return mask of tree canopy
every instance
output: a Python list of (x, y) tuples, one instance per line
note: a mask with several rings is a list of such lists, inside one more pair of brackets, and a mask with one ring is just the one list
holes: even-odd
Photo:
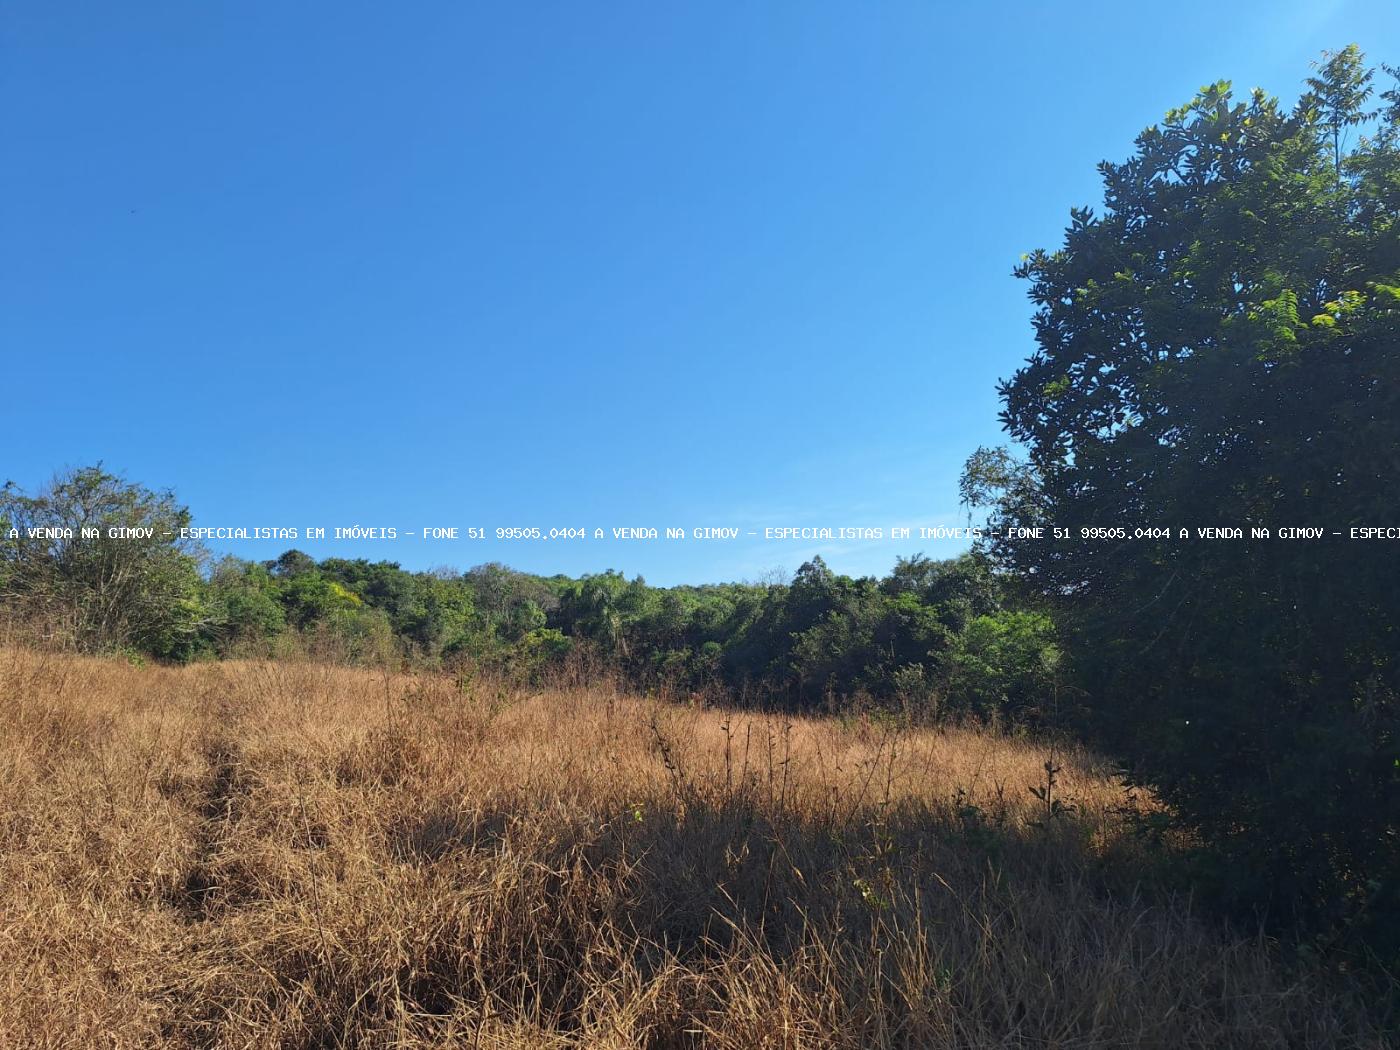
[[(993, 527), (1033, 521), (1076, 529), (1072, 543), (992, 543), (994, 559), (1057, 611), (1093, 726), (1217, 848), (1225, 888), (1242, 901), (1327, 928), (1400, 917), (1400, 557), (1395, 548), (1331, 537), (1354, 526), (1393, 524), (1400, 455), (1400, 93), (1375, 94), (1375, 74), (1351, 47), (1326, 56), (1293, 108), (1258, 90), (1238, 99), (1228, 82), (1213, 83), (1138, 137), (1134, 154), (1122, 163), (1102, 163), (1103, 210), (1075, 209), (1060, 249), (1032, 252), (1018, 269), (1035, 305), (1036, 353), (1001, 388), (1004, 424), (1029, 457), (984, 449), (969, 463), (964, 495), (994, 505)], [(1269, 528), (1270, 542), (1178, 542), (1176, 529), (1217, 525)], [(1323, 526), (1329, 534), (1311, 543), (1279, 540), (1285, 526)], [(1133, 539), (1135, 527), (1171, 526), (1173, 539)], [(1080, 540), (1080, 527), (1099, 527), (1110, 541)]]

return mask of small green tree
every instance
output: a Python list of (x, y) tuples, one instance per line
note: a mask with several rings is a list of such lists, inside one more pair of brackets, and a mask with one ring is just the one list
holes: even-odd
[(198, 637), (205, 614), (199, 599), (199, 566), (205, 552), (180, 532), (190, 524), (190, 512), (169, 492), (156, 492), (107, 472), (99, 465), (61, 473), (34, 496), (8, 482), (0, 494), (0, 604), (85, 651), (132, 646), (169, 659), (187, 656)]

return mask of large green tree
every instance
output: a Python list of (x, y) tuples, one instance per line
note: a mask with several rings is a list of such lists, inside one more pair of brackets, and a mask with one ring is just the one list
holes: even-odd
[[(1325, 930), (1400, 930), (1400, 542), (1369, 543), (1329, 534), (1400, 520), (1400, 95), (1373, 93), (1373, 74), (1352, 47), (1326, 57), (1292, 109), (1258, 90), (1238, 100), (1227, 82), (1213, 84), (1140, 135), (1128, 161), (1100, 164), (1105, 189), (1103, 210), (1075, 209), (1061, 249), (1031, 253), (1017, 272), (1030, 283), (1037, 351), (1002, 388), (1005, 426), (1030, 451), (1027, 463), (985, 449), (971, 461), (964, 493), (976, 501), (1001, 496), (992, 524), (1052, 524), (1075, 530), (1068, 541), (993, 541), (994, 555), (1057, 608), (1095, 724), (1223, 858), (1219, 883), (1238, 899)], [(1267, 527), (1270, 540), (1196, 539), (1201, 526)], [(1306, 541), (1277, 538), (1285, 526), (1323, 527), (1324, 538)], [(1141, 527), (1171, 527), (1171, 540), (1134, 538)], [(1100, 539), (1081, 538), (1082, 527), (1103, 529)]]

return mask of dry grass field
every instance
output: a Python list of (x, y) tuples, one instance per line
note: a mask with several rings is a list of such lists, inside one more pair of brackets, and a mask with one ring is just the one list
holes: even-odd
[(1106, 767), (1082, 753), (1058, 754), (1057, 816), (1027, 788), (1045, 782), (1046, 747), (975, 731), (895, 730), (877, 723), (790, 719), (685, 707), (581, 688), (534, 694), (298, 663), (150, 668), (5, 648), (0, 662), (0, 1047), (97, 1047), (1291, 1047), (1387, 1045), (1342, 991), (1285, 971), (1264, 943), (1229, 937), (1181, 901), (1134, 889), (1135, 852), (1121, 813), (1125, 794)]

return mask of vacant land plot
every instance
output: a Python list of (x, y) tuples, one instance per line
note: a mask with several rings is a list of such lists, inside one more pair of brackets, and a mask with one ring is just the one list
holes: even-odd
[(1179, 900), (1139, 892), (1123, 789), (1106, 766), (1083, 753), (1054, 754), (1059, 771), (1047, 793), (1047, 746), (977, 731), (900, 730), (875, 722), (792, 719), (696, 709), (578, 688), (538, 695), (426, 678), (289, 663), (152, 668), (9, 649), (0, 662), (0, 1046), (114, 1047), (432, 1046), (495, 1047), (1284, 1047), (1385, 1045), (1342, 991), (1284, 972), (1264, 943), (1230, 938)]

